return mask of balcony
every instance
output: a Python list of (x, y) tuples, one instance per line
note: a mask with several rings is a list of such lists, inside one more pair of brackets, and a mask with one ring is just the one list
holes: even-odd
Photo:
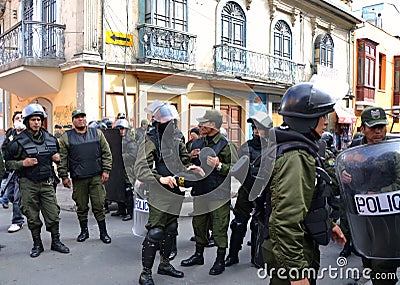
[[(0, 35), (0, 88), (7, 90), (19, 96), (26, 97), (37, 95), (42, 95), (54, 93), (58, 91), (61, 83), (61, 74), (58, 69), (60, 63), (64, 62), (64, 34), (65, 26), (57, 24), (32, 21), (21, 21), (6, 32)], [(20, 84), (19, 82), (29, 83), (27, 84)]]
[(234, 76), (246, 77), (252, 79), (263, 80), (272, 83), (294, 84), (305, 80), (305, 76), (304, 70), (305, 68), (305, 64), (296, 63), (288, 59), (261, 53), (250, 51), (242, 47), (239, 47), (227, 44), (222, 44), (214, 47), (215, 71)]
[(168, 28), (146, 24), (142, 24), (137, 27), (139, 31), (140, 47), (140, 52), (139, 61), (147, 63), (154, 63), (164, 65), (171, 65), (175, 67), (181, 67), (193, 69), (195, 64), (195, 56), (196, 36), (188, 33)]

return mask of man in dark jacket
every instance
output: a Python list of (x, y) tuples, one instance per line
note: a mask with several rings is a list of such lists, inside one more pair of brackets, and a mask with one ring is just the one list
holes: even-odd
[[(253, 137), (242, 145), (238, 151), (238, 156), (241, 157), (245, 155), (249, 156), (249, 164), (247, 177), (241, 186), (238, 191), (238, 195), (235, 206), (233, 210), (235, 217), (230, 223), (231, 233), (229, 249), (229, 253), (225, 261), (225, 266), (230, 266), (239, 262), (238, 254), (242, 246), (243, 240), (246, 234), (247, 229), (247, 225), (254, 207), (254, 202), (249, 200), (249, 194), (254, 184), (255, 176), (257, 176), (260, 166), (262, 152), (262, 148), (266, 148), (267, 144), (267, 138), (269, 130), (273, 127), (273, 122), (266, 112), (258, 112), (248, 119), (247, 122), (251, 123), (251, 127), (253, 132)], [(256, 239), (258, 228), (258, 221), (254, 216), (251, 223), (252, 238), (251, 241), (251, 262), (255, 265), (255, 255)]]
[[(7, 172), (7, 178), (9, 181), (7, 189), (4, 189), (5, 193), (3, 196), (7, 196), (5, 197), (12, 202), (13, 210), (12, 219), (12, 223), (8, 230), (9, 233), (13, 233), (18, 231), (23, 228), (24, 218), (21, 212), (20, 207), (20, 203), (21, 197), (19, 187), (19, 177), (12, 172)], [(19, 134), (27, 128), (23, 123), (22, 112), (20, 111), (15, 111), (12, 117), (13, 123), (13, 128), (8, 129), (4, 140), (2, 146), (2, 152), (5, 153), (7, 145)]]

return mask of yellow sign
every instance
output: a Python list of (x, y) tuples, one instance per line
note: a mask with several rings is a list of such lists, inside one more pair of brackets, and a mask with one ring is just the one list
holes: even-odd
[(125, 34), (123, 33), (110, 31), (106, 31), (106, 43), (118, 45), (129, 46), (133, 46), (133, 35), (131, 34)]

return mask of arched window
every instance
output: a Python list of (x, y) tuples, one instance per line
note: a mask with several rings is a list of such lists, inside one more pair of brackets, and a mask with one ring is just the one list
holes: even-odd
[(241, 7), (237, 3), (230, 1), (223, 7), (221, 17), (221, 22), (222, 26), (221, 33), (221, 44), (231, 44), (243, 47), (247, 46), (246, 45), (245, 39), (246, 27), (246, 20), (245, 15)]
[(23, 3), (23, 20), (28, 20), (26, 21), (33, 20), (33, 0), (25, 0)]
[(315, 41), (314, 48), (314, 64), (320, 64), (320, 65), (328, 67), (333, 68), (333, 60), (334, 44), (332, 38), (329, 34), (321, 34), (319, 35), (318, 35)]
[(274, 55), (286, 58), (292, 59), (292, 34), (289, 26), (285, 21), (281, 20), (279, 20), (275, 25), (273, 33), (274, 33)]

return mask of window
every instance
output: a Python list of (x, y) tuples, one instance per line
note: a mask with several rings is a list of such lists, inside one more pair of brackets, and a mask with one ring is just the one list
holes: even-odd
[(314, 65), (320, 64), (320, 65), (328, 67), (333, 68), (333, 60), (334, 44), (332, 38), (329, 34), (320, 34), (322, 35), (318, 35), (315, 41), (314, 48)]
[(370, 46), (366, 45), (365, 48), (365, 53), (364, 57), (365, 63), (364, 85), (375, 87), (375, 54), (376, 50), (375, 47)]
[(26, 0), (22, 3), (24, 4), (23, 9), (23, 19), (29, 21), (29, 20), (33, 20), (33, 0)]
[(386, 55), (379, 53), (379, 89), (381, 90), (385, 90), (386, 76)]
[[(45, 25), (45, 33), (43, 33), (43, 45), (44, 43), (43, 49), (44, 55), (48, 57), (56, 56), (56, 36), (57, 38), (55, 27), (51, 25)], [(42, 20), (44, 23), (48, 23), (52, 24), (56, 23), (56, 0), (42, 0)]]
[(374, 102), (375, 86), (375, 77), (376, 55), (376, 49), (377, 43), (371, 40), (367, 39), (357, 39), (358, 46), (357, 61), (357, 101), (369, 101)]
[(187, 14), (187, 0), (146, 0), (145, 18), (145, 22), (158, 26), (170, 28), (181, 31), (188, 31)]
[(273, 33), (274, 33), (274, 55), (286, 58), (292, 59), (292, 36), (291, 31), (289, 26), (285, 21), (281, 20), (279, 20), (275, 25)]
[[(33, 29), (32, 25), (27, 25), (26, 28), (26, 35), (24, 38), (24, 55), (27, 56), (33, 56), (32, 48), (33, 46)], [(25, 0), (23, 3), (23, 11), (22, 16), (23, 14), (23, 20), (28, 21), (32, 21), (33, 19), (33, 0)]]
[(393, 94), (394, 94), (393, 102), (393, 106), (400, 106), (400, 55), (396, 56), (394, 56), (394, 90)]
[(245, 65), (246, 59), (246, 51), (242, 47), (246, 47), (245, 33), (246, 35), (246, 20), (245, 15), (241, 7), (235, 2), (229, 1), (223, 8), (221, 14), (221, 44), (226, 46), (222, 46), (221, 55), (221, 59), (226, 62), (229, 62), (230, 66), (229, 70), (230, 69), (240, 72), (243, 71)]
[(245, 27), (246, 21), (244, 12), (238, 4), (233, 2), (228, 2), (223, 8), (221, 16), (222, 25), (221, 44), (231, 44), (243, 47), (245, 47), (245, 31), (246, 31)]

